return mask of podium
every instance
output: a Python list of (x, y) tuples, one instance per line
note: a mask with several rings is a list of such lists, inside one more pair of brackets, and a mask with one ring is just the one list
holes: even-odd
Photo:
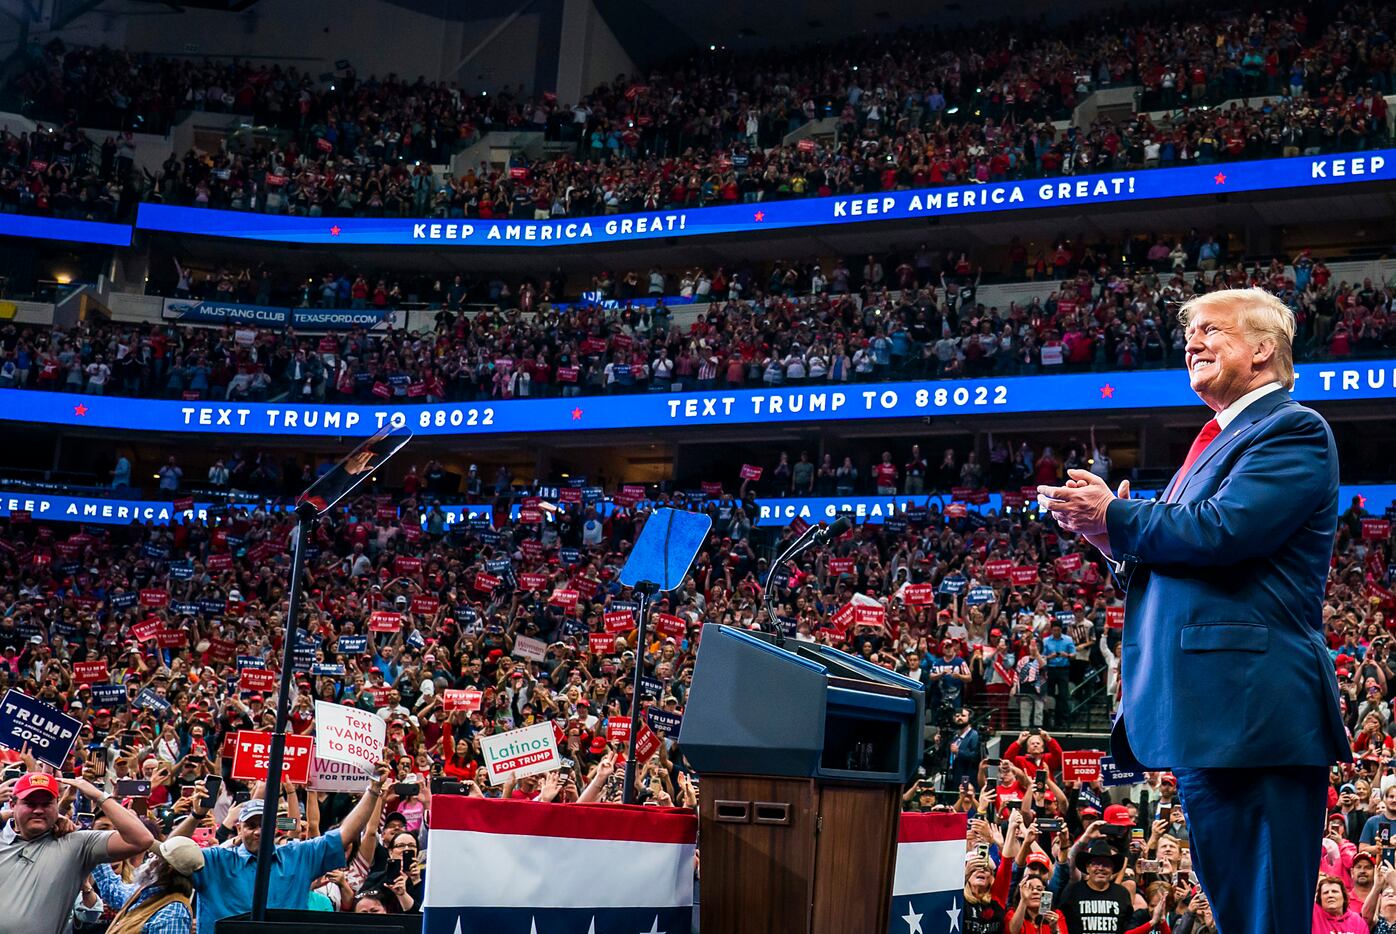
[(682, 752), (700, 775), (701, 928), (723, 934), (877, 934), (887, 930), (902, 790), (916, 775), (923, 746), (924, 693), (916, 682), (854, 656), (822, 645), (788, 640), (782, 649), (764, 635), (708, 623), (704, 628), (679, 739)]

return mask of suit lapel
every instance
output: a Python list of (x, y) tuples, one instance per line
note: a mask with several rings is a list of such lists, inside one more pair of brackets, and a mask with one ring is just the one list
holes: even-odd
[(1192, 466), (1174, 501), (1181, 502), (1189, 487), (1200, 475), (1209, 462), (1282, 405), (1290, 401), (1290, 394), (1282, 388), (1271, 392), (1247, 406), (1207, 447)]

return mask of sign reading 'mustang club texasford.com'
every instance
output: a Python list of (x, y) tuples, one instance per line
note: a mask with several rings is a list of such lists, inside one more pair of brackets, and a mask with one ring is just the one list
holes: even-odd
[[(389, 424), (409, 427), (418, 435), (466, 435), (660, 428), (694, 428), (754, 424), (851, 421), (931, 416), (1045, 412), (1109, 413), (1126, 409), (1203, 408), (1181, 370), (1152, 370), (1127, 372), (1073, 373), (988, 379), (826, 385), (717, 392), (665, 393), (513, 400), (484, 403), (449, 403), (376, 406), (250, 403), (140, 399), (0, 389), (0, 421), (177, 433), (366, 436)], [(1396, 359), (1300, 364), (1293, 396), (1302, 403), (1396, 398)]]
[(136, 227), (146, 230), (269, 241), (342, 245), (457, 246), (538, 248), (765, 231), (1096, 204), (1320, 186), (1384, 180), (1396, 176), (1396, 149), (1370, 152), (1275, 159), (897, 191), (554, 220), (517, 220), (305, 217), (141, 204)]

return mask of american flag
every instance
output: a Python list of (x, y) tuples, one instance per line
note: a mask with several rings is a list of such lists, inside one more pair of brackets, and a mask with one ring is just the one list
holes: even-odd
[(442, 795), (433, 797), (424, 897), (424, 934), (688, 934), (691, 928), (697, 819), (693, 812), (644, 806), (555, 804)]
[(967, 816), (962, 813), (933, 812), (929, 813), (903, 813), (900, 821), (891, 913), (889, 917), (889, 934), (950, 934), (962, 931), (964, 861), (966, 848)]

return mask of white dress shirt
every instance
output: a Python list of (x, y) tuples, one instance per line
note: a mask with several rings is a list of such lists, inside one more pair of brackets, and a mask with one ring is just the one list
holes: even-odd
[(1268, 394), (1283, 387), (1279, 381), (1272, 381), (1250, 391), (1237, 399), (1214, 416), (1219, 425), (1220, 429), (1224, 431), (1235, 418), (1249, 405)]

